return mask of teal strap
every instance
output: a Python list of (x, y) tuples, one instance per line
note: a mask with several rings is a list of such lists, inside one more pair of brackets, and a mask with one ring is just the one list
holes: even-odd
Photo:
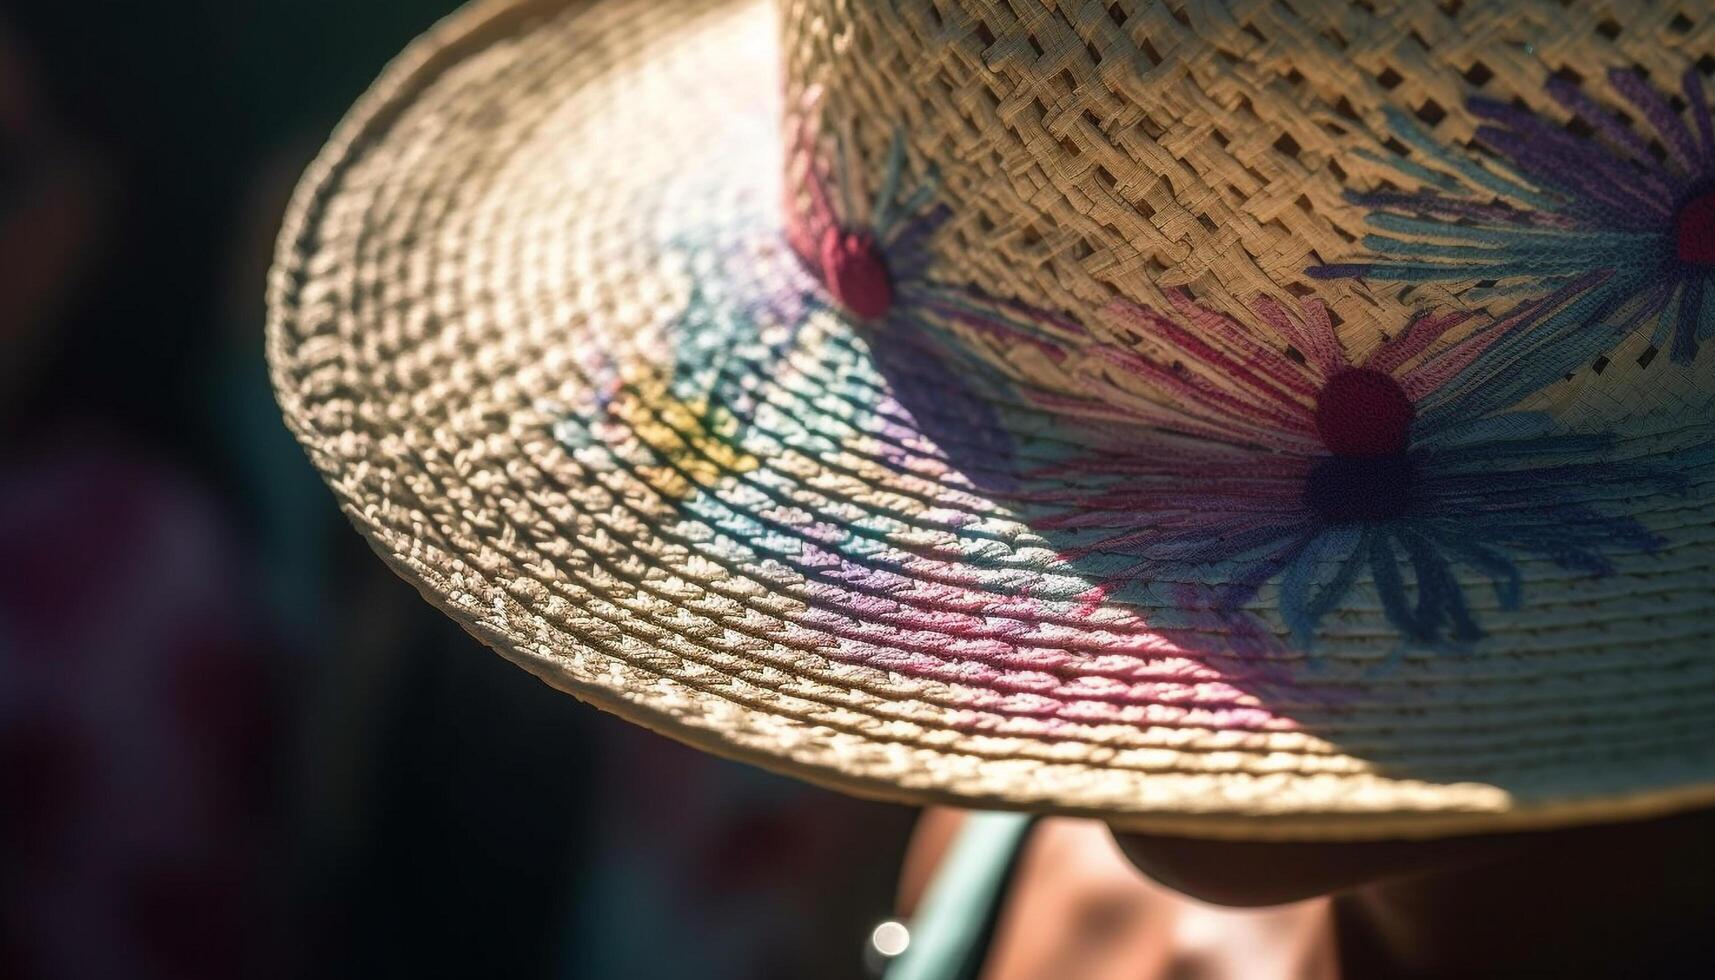
[(974, 812), (967, 815), (909, 924), (909, 945), (887, 968), (885, 980), (968, 980), (974, 978), (986, 951), (984, 942), (996, 914), (1011, 869), (1033, 820), (1032, 815), (1006, 812)]

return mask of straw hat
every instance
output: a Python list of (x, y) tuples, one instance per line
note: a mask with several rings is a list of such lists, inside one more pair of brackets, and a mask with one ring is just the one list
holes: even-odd
[(287, 217), (270, 288), (269, 360), (284, 415), (354, 522), (388, 564), (487, 645), (575, 697), (699, 747), (866, 796), (1101, 816), (1131, 829), (1231, 838), (1366, 838), (1457, 834), (1624, 818), (1715, 802), (1715, 451), (1715, 145), (1710, 106), (1715, 17), (1685, 3), (1195, 2), (517, 0), (473, 5), (412, 46), (361, 101), (306, 176)]

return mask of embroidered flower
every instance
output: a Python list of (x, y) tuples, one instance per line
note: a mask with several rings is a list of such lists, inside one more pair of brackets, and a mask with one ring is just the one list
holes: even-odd
[(1423, 155), (1424, 164), (1394, 158), (1389, 165), (1431, 189), (1413, 192), (1387, 190), (1347, 195), (1351, 202), (1373, 209), (1364, 243), (1373, 259), (1311, 267), (1313, 277), (1408, 281), (1503, 281), (1505, 289), (1545, 292), (1579, 281), (1578, 296), (1533, 330), (1519, 335), (1497, 352), (1522, 368), (1513, 391), (1530, 391), (1588, 361), (1634, 330), (1649, 329), (1656, 348), (1667, 348), (1673, 361), (1687, 364), (1715, 330), (1715, 128), (1701, 77), (1694, 67), (1682, 77), (1683, 114), (1636, 71), (1612, 70), (1608, 81), (1648, 126), (1634, 129), (1567, 80), (1548, 81), (1547, 93), (1575, 116), (1585, 136), (1510, 104), (1474, 97), (1467, 106), (1483, 122), (1475, 139), (1492, 158), (1443, 148), (1399, 110), (1387, 113), (1398, 138)]
[(1268, 582), (1279, 580), (1279, 612), (1298, 643), (1309, 645), (1322, 618), (1340, 607), (1367, 569), (1388, 620), (1410, 641), (1429, 646), (1470, 643), (1482, 635), (1456, 569), (1467, 568), (1490, 580), (1504, 609), (1519, 605), (1525, 582), (1518, 558), (1544, 558), (1563, 568), (1595, 575), (1610, 573), (1612, 552), (1652, 549), (1658, 540), (1633, 519), (1605, 514), (1603, 502), (1678, 487), (1682, 482), (1655, 465), (1617, 459), (1612, 436), (1564, 433), (1538, 413), (1470, 414), (1471, 390), (1460, 382), (1480, 355), (1541, 309), (1536, 305), (1446, 343), (1448, 333), (1472, 319), (1465, 313), (1422, 315), (1361, 360), (1348, 358), (1325, 306), (1307, 299), (1298, 317), (1266, 298), (1254, 304), (1255, 315), (1291, 346), (1282, 352), (1246, 325), (1174, 294), (1174, 315), (1122, 304), (1111, 309), (1120, 326), (1165, 352), (1161, 357), (1119, 348), (1102, 352), (1107, 366), (1160, 389), (1177, 405), (1171, 408), (1103, 396), (1144, 426), (1107, 450), (1087, 452), (1037, 475), (1067, 485), (1033, 492), (1035, 502), (1059, 509), (1037, 525), (1076, 536), (1065, 557), (1095, 572), (1104, 593), (1201, 581), (1217, 610), (1238, 611)]
[[(601, 412), (638, 432), (642, 444), (664, 460), (662, 491), (678, 498), (727, 474), (741, 475), (757, 466), (756, 455), (778, 440), (754, 443), (760, 416), (786, 383), (822, 385), (826, 396), (853, 402), (871, 418), (882, 458), (901, 464), (921, 465), (925, 454), (940, 454), (948, 465), (986, 486), (1007, 486), (1011, 479), (1011, 441), (994, 402), (1004, 387), (1002, 372), (970, 340), (982, 337), (1002, 352), (1025, 344), (1051, 360), (1065, 356), (1059, 339), (1082, 331), (1066, 319), (936, 278), (935, 236), (952, 212), (934, 200), (939, 182), (933, 167), (920, 179), (909, 164), (904, 133), (893, 136), (871, 201), (854, 205), (847, 177), (854, 168), (839, 140), (815, 137), (813, 97), (805, 102), (787, 151), (784, 212), (728, 214), (722, 222), (679, 230), (662, 247), (690, 276), (689, 295), (673, 321), (647, 343), (671, 363), (661, 376), (620, 386), (610, 377), (596, 400)], [(884, 385), (829, 369), (829, 344), (865, 344)], [(802, 349), (801, 334), (821, 317), (817, 350)], [(579, 441), (569, 424), (560, 433), (569, 446)], [(795, 260), (780, 262), (782, 239)]]
[(891, 396), (876, 410), (908, 413), (910, 422), (899, 433), (920, 432), (944, 446), (952, 464), (980, 481), (1008, 484), (1009, 439), (991, 399), (1005, 386), (1002, 368), (979, 353), (973, 337), (1003, 351), (1026, 347), (1054, 362), (1064, 359), (1067, 341), (1085, 335), (1082, 326), (1068, 319), (936, 276), (942, 263), (933, 241), (953, 213), (947, 205), (936, 202), (940, 174), (932, 165), (920, 175), (909, 164), (905, 132), (895, 132), (874, 195), (867, 203), (854, 200), (850, 175), (856, 168), (841, 140), (817, 138), (813, 124), (819, 93), (812, 92), (805, 101), (787, 159), (786, 242), (821, 289), (812, 299), (853, 324), (867, 341)]
[[(932, 239), (953, 214), (947, 204), (935, 202), (941, 177), (933, 165), (919, 178), (908, 165), (905, 131), (897, 131), (891, 142), (877, 191), (869, 202), (861, 205), (851, 197), (849, 174), (853, 167), (840, 140), (817, 140), (810, 120), (818, 95), (811, 92), (787, 161), (786, 240), (808, 272), (821, 284), (832, 307), (880, 335), (890, 330), (955, 341), (944, 324), (957, 324), (1001, 346), (1025, 345), (1057, 358), (1062, 355), (1061, 340), (1084, 335), (1083, 328), (1072, 321), (1029, 306), (992, 297), (974, 287), (944, 281), (935, 275), (938, 257)], [(965, 348), (969, 344), (954, 342), (950, 348)]]

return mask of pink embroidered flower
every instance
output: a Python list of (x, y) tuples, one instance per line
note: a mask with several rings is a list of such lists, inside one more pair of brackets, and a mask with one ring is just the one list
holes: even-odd
[[(1010, 486), (1012, 441), (992, 401), (1012, 384), (997, 364), (978, 349), (984, 343), (1000, 350), (1028, 347), (1056, 362), (1064, 358), (1069, 343), (1086, 336), (1081, 324), (1023, 303), (998, 298), (947, 274), (935, 240), (954, 212), (936, 200), (941, 178), (933, 165), (918, 173), (910, 164), (905, 131), (893, 134), (874, 195), (866, 202), (854, 199), (852, 175), (859, 166), (839, 139), (818, 137), (819, 93), (813, 91), (803, 100), (786, 164), (786, 242), (821, 289), (809, 300), (848, 318), (866, 340), (887, 388), (884, 399), (871, 407), (881, 415), (910, 421), (895, 434), (904, 440), (923, 435), (943, 447), (951, 463), (985, 486)], [(873, 397), (875, 390), (859, 384), (848, 394), (859, 399)]]
[(932, 240), (953, 214), (950, 206), (937, 201), (941, 175), (933, 165), (918, 176), (909, 164), (906, 133), (899, 129), (892, 138), (875, 195), (865, 203), (853, 199), (851, 174), (858, 165), (847, 159), (847, 148), (837, 139), (818, 139), (816, 130), (820, 93), (812, 90), (803, 101), (787, 160), (785, 237), (792, 250), (825, 291), (833, 307), (884, 336), (909, 331), (944, 341), (945, 355), (956, 358), (968, 345), (946, 328), (955, 323), (1001, 346), (1028, 345), (1058, 359), (1065, 340), (1084, 336), (1082, 326), (1070, 320), (936, 275), (940, 259)]

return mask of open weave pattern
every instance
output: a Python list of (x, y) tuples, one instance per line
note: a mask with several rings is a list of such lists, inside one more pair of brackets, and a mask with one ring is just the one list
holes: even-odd
[[(1223, 836), (1368, 837), (1486, 830), (1644, 813), (1711, 797), (1715, 664), (1704, 651), (1715, 536), (1702, 496), (1651, 500), (1646, 522), (1666, 543), (1652, 554), (1621, 548), (1606, 578), (1521, 558), (1534, 601), (1502, 616), (1494, 595), (1472, 593), (1501, 655), (1458, 657), (1399, 652), (1374, 592), (1360, 583), (1312, 656), (1282, 641), (1282, 624), (1261, 615), (1252, 630), (1186, 609), (1087, 603), (1088, 580), (998, 495), (983, 467), (937, 435), (940, 410), (1004, 418), (1020, 464), (1063, 462), (1069, 447), (1033, 406), (912, 357), (891, 364), (879, 340), (808, 300), (816, 286), (780, 240), (774, 23), (756, 3), (702, 2), (669, 20), (643, 0), (493, 4), (458, 17), (401, 59), (341, 129), (295, 198), (271, 285), (270, 358), (284, 413), (351, 517), (392, 565), (475, 634), (554, 685), (677, 738), (861, 793), (1098, 814), (1138, 827)], [(1083, 309), (1086, 262), (1056, 260), (971, 278), (996, 295)], [(1686, 434), (1658, 428), (1619, 440), (1618, 458), (1655, 458), (1684, 450)], [(878, 160), (892, 131), (853, 124), (848, 139)]]
[[(1093, 309), (1116, 297), (1159, 309), (1165, 288), (1191, 287), (1203, 301), (1240, 315), (1257, 296), (1318, 293), (1343, 321), (1345, 343), (1360, 355), (1422, 306), (1506, 309), (1482, 293), (1479, 277), (1407, 287), (1395, 281), (1315, 283), (1306, 268), (1361, 257), (1369, 210), (1346, 200), (1354, 191), (1431, 188), (1398, 165), (1426, 161), (1391, 131), (1388, 113), (1401, 111), (1433, 141), (1462, 153), (1484, 120), (1462, 109), (1471, 98), (1520, 103), (1559, 125), (1573, 114), (1544, 91), (1551, 77), (1578, 83), (1595, 102), (1621, 114), (1638, 112), (1606, 86), (1609, 69), (1639, 69), (1670, 92), (1688, 67), (1715, 76), (1715, 12), (1696, 0), (1523, 0), (1501, 4), (1411, 0), (1370, 3), (1237, 0), (1160, 3), (791, 0), (782, 4), (789, 86), (818, 85), (827, 92), (827, 123), (877, 160), (898, 126), (918, 152), (942, 166), (952, 215), (943, 252), (947, 274), (993, 293), (1058, 310)], [(1647, 329), (1571, 366), (1575, 382), (1548, 393), (1563, 414), (1609, 418), (1662, 402), (1708, 402), (1684, 372), (1648, 371), (1653, 352)], [(1056, 368), (1015, 349), (1001, 352), (1040, 384), (1066, 384)], [(874, 181), (874, 167), (854, 178)]]

